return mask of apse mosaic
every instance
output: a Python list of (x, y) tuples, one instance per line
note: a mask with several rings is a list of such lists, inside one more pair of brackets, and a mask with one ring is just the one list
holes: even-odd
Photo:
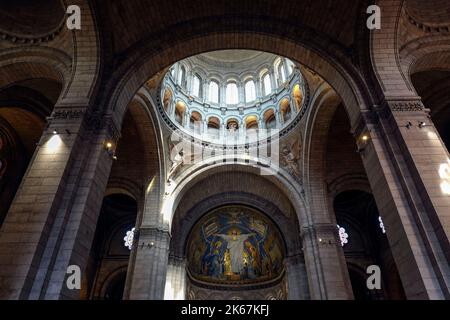
[(284, 247), (278, 230), (269, 219), (260, 213), (249, 208), (232, 206), (218, 209), (203, 217), (196, 225), (191, 232), (187, 248), (188, 267), (191, 275), (198, 280), (229, 284), (261, 282), (271, 280), (279, 276), (284, 271)]

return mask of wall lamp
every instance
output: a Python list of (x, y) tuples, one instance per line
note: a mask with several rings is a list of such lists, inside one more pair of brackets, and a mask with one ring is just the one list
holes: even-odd
[(357, 142), (357, 153), (360, 153), (364, 151), (366, 147), (368, 140), (369, 142), (370, 137), (368, 133), (363, 133), (359, 138)]
[[(52, 130), (52, 134), (55, 135), (60, 134), (60, 133), (57, 128), (56, 128)], [(71, 133), (69, 129), (65, 129), (65, 132), (69, 135), (71, 135)]]
[(115, 146), (113, 142), (109, 140), (106, 140), (104, 143), (104, 147), (105, 149), (112, 158), (113, 160), (117, 160), (118, 159), (116, 155), (115, 154), (115, 150), (114, 146)]
[(427, 124), (425, 122), (421, 121), (418, 122), (418, 127), (421, 128), (423, 128), (427, 126)]

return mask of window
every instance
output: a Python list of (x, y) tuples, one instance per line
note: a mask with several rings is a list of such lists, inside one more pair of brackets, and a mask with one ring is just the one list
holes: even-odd
[(227, 84), (226, 91), (226, 103), (229, 104), (237, 104), (238, 102), (238, 89), (236, 83), (232, 82), (231, 82)]
[(195, 96), (200, 98), (201, 96), (201, 80), (199, 76), (197, 75), (195, 75), (193, 79), (192, 94)]
[(130, 229), (132, 230), (127, 231), (125, 237), (123, 238), (124, 242), (124, 246), (131, 250), (133, 245), (134, 240), (134, 236), (135, 228)]
[(250, 80), (245, 83), (245, 101), (248, 102), (254, 101), (256, 100), (256, 96), (255, 87), (254, 81)]
[(266, 73), (263, 77), (263, 87), (264, 95), (269, 95), (271, 93), (272, 89), (271, 85), (271, 81), (269, 73)]
[(386, 232), (384, 224), (382, 219), (380, 215), (378, 218), (379, 226), (383, 234), (387, 233)]
[(346, 243), (347, 245), (348, 241), (349, 236), (345, 229), (346, 228), (341, 227), (338, 225), (337, 224), (338, 233), (339, 231), (339, 236), (342, 248)]
[(209, 85), (209, 101), (213, 103), (219, 103), (219, 86), (217, 82), (213, 81), (211, 81)]

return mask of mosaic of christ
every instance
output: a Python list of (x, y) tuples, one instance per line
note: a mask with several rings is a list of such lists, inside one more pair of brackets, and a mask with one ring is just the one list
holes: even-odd
[(196, 225), (191, 232), (187, 248), (188, 264), (191, 275), (200, 280), (229, 283), (237, 282), (257, 282), (270, 280), (278, 276), (283, 270), (284, 249), (280, 234), (272, 222), (259, 212), (245, 207), (234, 206), (221, 208), (204, 216)]

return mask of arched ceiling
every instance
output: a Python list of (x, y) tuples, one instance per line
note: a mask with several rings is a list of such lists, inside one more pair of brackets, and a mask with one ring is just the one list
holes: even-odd
[(210, 20), (216, 20), (215, 27), (223, 29), (241, 17), (245, 17), (246, 21), (261, 20), (261, 30), (267, 29), (267, 22), (286, 25), (286, 33), (306, 27), (315, 30), (315, 34), (320, 34), (333, 39), (346, 47), (351, 47), (354, 41), (358, 19), (361, 15), (365, 0), (328, 0), (292, 1), (266, 0), (258, 5), (252, 0), (235, 1), (221, 0), (213, 1), (203, 0), (181, 1), (169, 0), (162, 2), (151, 2), (143, 0), (119, 0), (109, 3), (106, 7), (103, 0), (97, 0), (97, 4), (102, 10), (104, 28), (112, 34), (112, 44), (118, 54), (148, 37), (158, 35), (158, 38), (177, 38), (177, 33), (170, 33), (166, 30), (180, 28), (189, 28), (196, 23), (205, 23)]
[(448, 25), (450, 18), (450, 1), (446, 0), (429, 0), (425, 1), (421, 0), (406, 0), (406, 8), (408, 13), (412, 18), (418, 22), (433, 26)]
[(271, 54), (250, 50), (220, 50), (218, 51), (208, 52), (191, 58), (196, 58), (206, 62), (206, 63), (218, 66), (226, 65), (233, 66), (242, 64), (246, 65), (255, 61), (259, 61), (270, 60), (267, 56), (271, 56)]
[(0, 31), (13, 35), (30, 36), (40, 36), (53, 31), (60, 26), (65, 15), (64, 9), (60, 0), (15, 0), (13, 1), (0, 1)]

